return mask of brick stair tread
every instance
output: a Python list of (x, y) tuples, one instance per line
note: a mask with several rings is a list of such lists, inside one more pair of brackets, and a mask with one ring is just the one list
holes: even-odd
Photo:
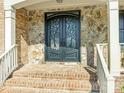
[(88, 75), (88, 71), (87, 73), (86, 69), (83, 69), (85, 68), (81, 65), (67, 65), (69, 66), (63, 65), (58, 65), (54, 64), (53, 66), (53, 64), (47, 65), (49, 64), (44, 64), (40, 65), (39, 63), (39, 65), (33, 64), (34, 65), (30, 64), (28, 64), (23, 67), (17, 71), (18, 74), (18, 71), (21, 72), (32, 72), (30, 71), (34, 72), (38, 72), (36, 71), (41, 72), (66, 72), (71, 71), (72, 72), (81, 73), (86, 72)]
[(0, 92), (1, 93), (100, 93), (98, 92), (85, 91), (81, 91), (67, 90), (62, 90), (58, 89), (60, 90), (54, 89), (44, 89), (36, 88), (32, 88), (18, 87), (4, 87)]
[(85, 80), (68, 80), (64, 79), (66, 80), (62, 79), (61, 80), (59, 79), (47, 79), (37, 78), (33, 78), (29, 77), (31, 78), (23, 77), (15, 77), (13, 78), (12, 78), (6, 81), (5, 85), (8, 86), (16, 86), (25, 87), (40, 88), (45, 88), (50, 89), (48, 88), (52, 89), (50, 88), (55, 89), (62, 89), (77, 90), (81, 90), (85, 91), (92, 90), (97, 90), (95, 91), (99, 90), (99, 87), (97, 82)]
[[(68, 66), (63, 66), (59, 65), (55, 66), (57, 68), (51, 67), (53, 66), (49, 67), (49, 65), (45, 65), (40, 66), (40, 67), (36, 65), (34, 66), (30, 65), (32, 66), (26, 66), (19, 70), (15, 72), (14, 72), (13, 76), (16, 77), (28, 77), (43, 78), (47, 78), (54, 79), (52, 78), (59, 79), (74, 79), (85, 80), (89, 80), (94, 79), (96, 78), (96, 74), (89, 74), (82, 66), (78, 66), (78, 64), (75, 68), (75, 66), (71, 66), (67, 67)], [(46, 67), (48, 66), (48, 68)]]

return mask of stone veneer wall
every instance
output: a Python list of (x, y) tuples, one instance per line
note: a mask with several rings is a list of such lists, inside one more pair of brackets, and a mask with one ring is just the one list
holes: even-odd
[(40, 61), (40, 62), (44, 61), (44, 26), (44, 13), (47, 12), (63, 11), (74, 10), (81, 10), (81, 62), (85, 64), (91, 65), (95, 65), (96, 59), (96, 46), (95, 48), (96, 43), (106, 43), (108, 39), (107, 38), (107, 7), (103, 5), (101, 6), (90, 6), (80, 7), (72, 8), (74, 7), (68, 8), (57, 9), (39, 10), (34, 10), (28, 11), (29, 20), (28, 22), (29, 30), (28, 34), (29, 42), (28, 58), (29, 62), (33, 62), (33, 63), (37, 61), (37, 62)]
[[(98, 43), (106, 43), (107, 41), (107, 10), (106, 6), (102, 5), (104, 6), (90, 6), (71, 8), (52, 9), (40, 10), (32, 10), (28, 11), (24, 9), (21, 9), (17, 10), (16, 21), (17, 35), (16, 39), (18, 45), (19, 43), (19, 62), (22, 63), (26, 63), (31, 62), (33, 63), (37, 61), (44, 61), (44, 52), (45, 54), (44, 47), (44, 13), (47, 12), (63, 11), (76, 10), (81, 10), (81, 61), (85, 63), (83, 64), (90, 64), (88, 65), (97, 64), (93, 62), (96, 62), (96, 49), (95, 44)], [(4, 11), (0, 11), (0, 28), (3, 28), (1, 29), (0, 30), (0, 50), (3, 50), (4, 48), (4, 25), (3, 26), (4, 18)], [(120, 6), (120, 10), (124, 10), (124, 6)], [(0, 2), (1, 6), (0, 6), (2, 10), (3, 8), (2, 4), (4, 3)], [(106, 52), (106, 51), (108, 50), (103, 51)], [(105, 56), (107, 56), (106, 54)]]
[(18, 57), (19, 59), (18, 60), (20, 64), (23, 64), (28, 63), (28, 43), (29, 45), (28, 40), (28, 19), (27, 10), (23, 9), (18, 9), (20, 10), (16, 10), (16, 42), (19, 46), (18, 47)]
[(3, 5), (4, 1), (5, 0), (1, 0), (0, 3), (0, 55), (3, 53), (4, 49), (4, 3)]
[(37, 10), (33, 10), (28, 12), (29, 20), (28, 22), (29, 30), (28, 34), (29, 38), (29, 47), (28, 56), (29, 56), (28, 58), (29, 62), (33, 63), (40, 62), (44, 61), (44, 12), (41, 10), (39, 10), (35, 11)]

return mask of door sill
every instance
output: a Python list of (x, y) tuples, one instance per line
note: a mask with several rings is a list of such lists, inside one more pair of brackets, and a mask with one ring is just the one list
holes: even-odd
[(76, 65), (80, 63), (78, 62), (67, 62), (69, 63), (65, 62), (64, 61), (64, 65)]
[(45, 61), (45, 64), (55, 64), (68, 65), (77, 65), (82, 63), (79, 62), (57, 62), (49, 61)]

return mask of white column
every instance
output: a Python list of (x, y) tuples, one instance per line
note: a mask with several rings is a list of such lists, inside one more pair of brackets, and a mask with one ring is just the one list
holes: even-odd
[(110, 74), (114, 76), (119, 76), (120, 74), (120, 63), (121, 65), (120, 60), (120, 52), (119, 37), (119, 7), (118, 0), (108, 0), (108, 14), (109, 26), (108, 24), (109, 30), (109, 64)]
[(15, 9), (14, 9), (11, 7), (7, 8), (9, 9), (5, 9), (5, 50), (8, 50), (14, 43), (15, 45), (15, 35), (16, 37), (15, 32), (15, 26), (16, 28), (15, 23)]

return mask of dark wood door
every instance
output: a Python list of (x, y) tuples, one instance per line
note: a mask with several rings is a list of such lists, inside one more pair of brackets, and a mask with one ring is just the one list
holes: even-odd
[(52, 14), (48, 16), (45, 17), (47, 17), (46, 20), (46, 41), (45, 39), (46, 43), (46, 60), (49, 61), (69, 61), (67, 62), (72, 61), (70, 62), (75, 61), (79, 61), (80, 57), (80, 52), (79, 54), (80, 48), (80, 42), (79, 44), (80, 38), (80, 24), (79, 19), (80, 21), (79, 14), (74, 14), (68, 13), (70, 14), (66, 13), (67, 14), (61, 13), (57, 13), (59, 14), (53, 14), (52, 16)]

